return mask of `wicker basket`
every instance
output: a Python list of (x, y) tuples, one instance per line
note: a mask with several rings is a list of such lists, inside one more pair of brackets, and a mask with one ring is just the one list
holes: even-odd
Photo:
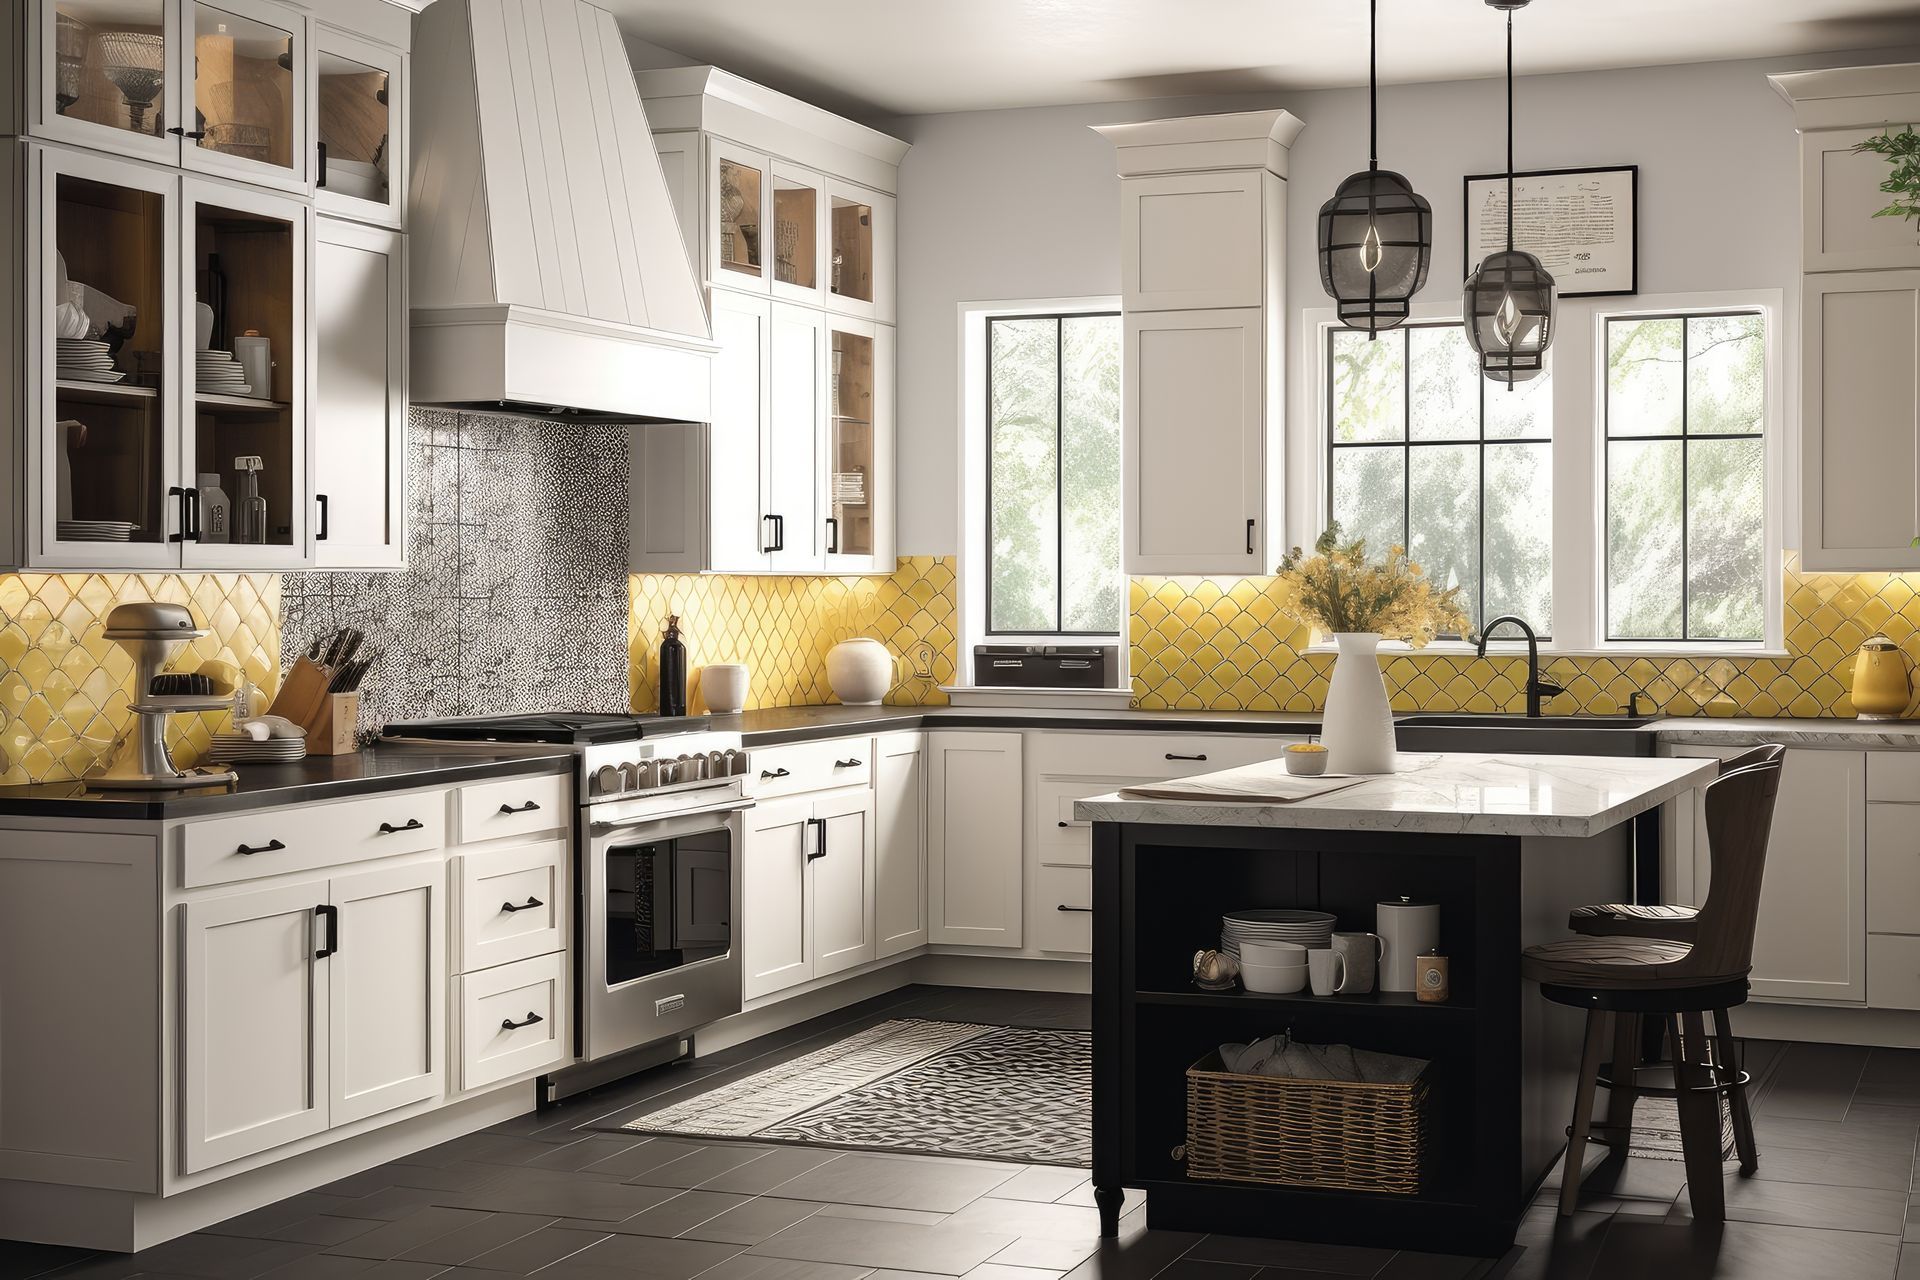
[(1217, 1052), (1211, 1052), (1188, 1070), (1186, 1166), (1189, 1177), (1409, 1195), (1418, 1193), (1427, 1132), (1428, 1083), (1424, 1075), (1406, 1084), (1376, 1084), (1292, 1079), (1227, 1073)]

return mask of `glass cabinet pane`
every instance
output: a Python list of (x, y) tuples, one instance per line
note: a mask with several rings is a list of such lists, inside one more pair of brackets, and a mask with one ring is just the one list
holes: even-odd
[(817, 256), (819, 192), (817, 188), (776, 172), (773, 193), (775, 233), (775, 281), (809, 290), (817, 288), (818, 274)]
[(829, 501), (829, 554), (872, 556), (875, 545), (874, 495), (874, 341), (872, 337), (835, 330), (831, 356), (829, 439), (830, 444)]
[(864, 302), (873, 302), (873, 211), (871, 205), (835, 195), (832, 201), (831, 223), (832, 231), (831, 290), (834, 295)]
[(288, 169), (293, 167), (295, 79), (292, 32), (206, 4), (194, 5), (194, 76), (197, 146), (203, 150)]
[(201, 203), (194, 208), (193, 258), (196, 300), (194, 419), (185, 470), (200, 494), (200, 542), (287, 546), (293, 542), (294, 500), (301, 437), (296, 430), (295, 401), (301, 373), (296, 341), (297, 225), (288, 219)]
[(719, 162), (718, 218), (719, 264), (722, 269), (759, 279), (763, 277), (763, 247), (761, 220), (765, 174), (758, 168), (723, 158)]
[(170, 60), (164, 32), (167, 0), (58, 0), (53, 6), (53, 106), (60, 117), (149, 136), (162, 134)]
[(318, 55), (318, 134), (323, 160), (316, 182), (321, 189), (379, 204), (389, 203), (389, 73), (324, 49)]

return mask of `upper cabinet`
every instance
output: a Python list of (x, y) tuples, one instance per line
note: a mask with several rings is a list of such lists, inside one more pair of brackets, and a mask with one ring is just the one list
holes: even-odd
[(1920, 63), (1781, 74), (1769, 80), (1793, 108), (1802, 148), (1803, 283), (1801, 317), (1801, 566), (1809, 571), (1920, 571), (1920, 550), (1911, 545), (1920, 528), (1920, 404), (1913, 377), (1920, 349), (1920, 230), (1909, 218), (1874, 216), (1895, 198), (1879, 189), (1891, 172), (1888, 156), (1854, 150), (1856, 143), (1887, 130), (1899, 132), (1920, 116)]
[(324, 213), (397, 228), (403, 225), (403, 200), (407, 185), (408, 135), (406, 80), (409, 58), (400, 50), (359, 37), (322, 22), (315, 25), (314, 89), (312, 96), (315, 117), (314, 180), (317, 208)]
[(708, 425), (646, 427), (641, 444), (656, 465), (635, 468), (632, 568), (635, 572), (889, 573), (894, 569), (894, 276), (896, 171), (907, 144), (709, 66), (640, 73), (637, 77), (691, 261), (700, 266), (717, 343), (712, 420)]

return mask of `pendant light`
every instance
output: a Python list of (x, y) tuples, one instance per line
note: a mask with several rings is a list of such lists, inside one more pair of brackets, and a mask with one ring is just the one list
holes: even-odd
[(1369, 75), (1370, 167), (1347, 178), (1320, 210), (1318, 221), (1318, 260), (1323, 288), (1336, 302), (1337, 318), (1348, 327), (1367, 331), (1371, 337), (1402, 324), (1410, 315), (1410, 300), (1425, 284), (1432, 252), (1432, 217), (1430, 204), (1413, 191), (1401, 173), (1379, 169), (1377, 150), (1377, 0), (1369, 0)]
[(1551, 340), (1556, 300), (1556, 283), (1535, 255), (1513, 247), (1513, 79), (1512, 11), (1525, 6), (1528, 0), (1487, 0), (1489, 6), (1506, 12), (1507, 154), (1506, 250), (1489, 254), (1467, 279), (1462, 292), (1466, 339), (1479, 357), (1484, 377), (1509, 385), (1535, 378), (1544, 369), (1544, 357)]

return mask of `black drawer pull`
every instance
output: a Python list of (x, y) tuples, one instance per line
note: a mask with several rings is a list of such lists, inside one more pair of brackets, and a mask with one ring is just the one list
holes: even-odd
[(542, 807), (536, 802), (531, 800), (517, 807), (506, 804), (500, 805), (498, 812), (502, 815), (511, 815), (536, 811)]
[(759, 777), (763, 780), (780, 778), (790, 776), (790, 770), (784, 767), (771, 771), (762, 770)]
[(1059, 904), (1055, 909), (1060, 912), (1081, 913), (1091, 913), (1093, 909), (1090, 907), (1084, 907), (1072, 906), (1065, 904)]
[(517, 904), (510, 902), (504, 902), (500, 911), (507, 913), (514, 913), (524, 910), (540, 908), (546, 904), (531, 895), (524, 904)]
[(833, 763), (835, 768), (851, 768), (861, 766), (863, 762), (855, 757), (842, 760), (837, 760)]
[(1061, 820), (1056, 823), (1059, 828), (1069, 828), (1072, 824), (1066, 820)]
[(1165, 759), (1170, 761), (1179, 760), (1203, 762), (1207, 761), (1208, 757), (1205, 753), (1190, 754), (1165, 753)]
[(383, 822), (379, 828), (379, 834), (392, 834), (405, 831), (419, 830), (425, 825), (416, 818), (410, 818), (405, 824), (398, 826)]
[(500, 1025), (502, 1030), (516, 1030), (545, 1021), (542, 1016), (530, 1011), (524, 1020), (517, 1022), (510, 1019), (503, 1019)]
[(280, 841), (272, 838), (267, 844), (260, 846), (248, 846), (244, 844), (239, 845), (236, 851), (238, 855), (249, 856), (260, 853), (285, 850), (286, 846)]

